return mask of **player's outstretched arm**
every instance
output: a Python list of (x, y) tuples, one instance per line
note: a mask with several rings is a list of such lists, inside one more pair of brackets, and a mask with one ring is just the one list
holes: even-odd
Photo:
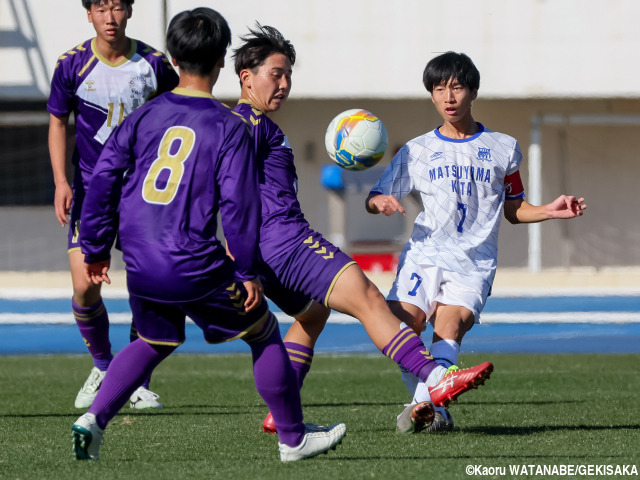
[(504, 212), (505, 217), (511, 224), (526, 223), (534, 223), (552, 219), (571, 219), (583, 215), (585, 209), (584, 198), (578, 198), (574, 196), (561, 195), (551, 203), (540, 206), (535, 206), (530, 204), (522, 199), (510, 200), (505, 201)]
[(587, 207), (584, 203), (584, 198), (577, 198), (574, 196), (561, 195), (551, 203), (547, 205), (548, 212), (552, 218), (568, 219), (583, 215), (584, 211)]
[(253, 278), (244, 282), (243, 283), (247, 292), (247, 298), (245, 302), (245, 311), (248, 312), (258, 307), (263, 299), (263, 287), (258, 277)]
[(404, 208), (396, 198), (392, 195), (387, 195), (374, 193), (370, 193), (366, 200), (366, 209), (369, 213), (376, 214), (382, 214), (386, 216), (391, 216), (397, 211), (406, 216), (406, 212)]
[(85, 264), (85, 276), (88, 281), (93, 284), (97, 285), (103, 282), (110, 284), (111, 282), (109, 277), (107, 273), (110, 267), (110, 260), (105, 260), (95, 263)]
[(72, 202), (73, 193), (66, 176), (66, 155), (67, 141), (68, 117), (58, 117), (54, 115), (50, 115), (48, 139), (49, 149), (55, 188), (54, 202), (55, 214), (58, 221), (62, 226), (66, 225), (68, 221), (67, 215), (69, 214)]

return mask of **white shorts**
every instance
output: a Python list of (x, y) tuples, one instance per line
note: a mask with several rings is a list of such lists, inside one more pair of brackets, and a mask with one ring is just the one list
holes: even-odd
[(411, 263), (402, 265), (399, 269), (392, 287), (387, 297), (387, 301), (398, 301), (414, 305), (425, 312), (427, 321), (431, 320), (438, 303), (449, 305), (461, 306), (470, 310), (474, 316), (475, 323), (480, 323), (480, 316), (491, 289), (491, 283), (486, 279), (477, 276), (463, 275), (433, 266), (422, 266)]

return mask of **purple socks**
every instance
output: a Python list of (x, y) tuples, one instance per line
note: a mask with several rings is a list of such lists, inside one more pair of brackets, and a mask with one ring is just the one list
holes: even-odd
[(109, 323), (107, 311), (102, 300), (91, 306), (87, 307), (80, 307), (72, 298), (72, 308), (76, 323), (93, 359), (95, 367), (105, 372), (113, 358), (111, 351), (111, 346), (109, 338)]
[(175, 350), (176, 346), (152, 345), (142, 340), (138, 339), (128, 345), (115, 356), (91, 406), (88, 412), (96, 415), (97, 423), (100, 428), (104, 429), (108, 423), (126, 403), (145, 377), (149, 376), (157, 365)]
[[(134, 325), (133, 320), (132, 323), (130, 327), (130, 342), (133, 342), (139, 338), (137, 330)], [(151, 377), (149, 374), (142, 383), (142, 387), (148, 390), (150, 389), (150, 383)]]
[(277, 322), (272, 314), (260, 333), (244, 340), (251, 346), (253, 361), (254, 377), (256, 388), (268, 407), (273, 417), (279, 437), (279, 442), (294, 447), (301, 443), (305, 433), (304, 426), (302, 422), (303, 418), (300, 395), (295, 373), (281, 339)]
[(439, 366), (418, 335), (410, 328), (406, 326), (383, 348), (382, 353), (390, 358), (403, 367), (410, 371), (424, 382), (429, 375), (435, 368)]
[(314, 351), (310, 348), (300, 344), (292, 342), (284, 342), (284, 345), (288, 354), (290, 361), (296, 375), (298, 387), (301, 389), (305, 378), (311, 367)]

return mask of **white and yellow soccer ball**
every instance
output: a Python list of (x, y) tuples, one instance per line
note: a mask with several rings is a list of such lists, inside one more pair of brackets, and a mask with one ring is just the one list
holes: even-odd
[(353, 171), (365, 170), (377, 164), (384, 155), (388, 142), (388, 134), (383, 122), (369, 111), (362, 109), (350, 109), (339, 114), (330, 122), (325, 135), (325, 146), (330, 158), (343, 168)]

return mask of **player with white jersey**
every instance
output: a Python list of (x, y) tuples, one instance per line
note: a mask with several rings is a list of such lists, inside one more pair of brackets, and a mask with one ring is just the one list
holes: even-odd
[[(424, 206), (415, 221), (412, 235), (401, 254), (396, 278), (387, 298), (392, 311), (418, 334), (425, 330), (427, 321), (433, 325), (433, 339), (429, 350), (439, 363), (448, 368), (456, 368), (461, 342), (466, 332), (478, 321), (491, 289), (497, 267), (498, 233), (502, 213), (512, 223), (532, 223), (554, 218), (572, 218), (582, 215), (585, 208), (582, 198), (562, 195), (548, 205), (534, 206), (524, 200), (524, 191), (519, 172), (522, 156), (518, 142), (510, 136), (492, 131), (473, 119), (470, 109), (479, 89), (480, 75), (470, 58), (463, 54), (448, 52), (431, 60), (426, 66), (423, 81), (443, 122), (441, 126), (408, 142), (397, 153), (367, 197), (366, 208), (371, 213), (389, 215), (406, 212), (398, 200), (413, 192), (418, 193)], [(407, 371), (402, 369), (403, 380), (414, 398), (398, 417), (397, 428), (400, 433), (453, 429), (453, 421), (446, 408), (436, 408), (436, 417), (431, 426), (420, 417), (426, 402), (430, 402), (429, 386)]]
[[(447, 374), (446, 369), (437, 364), (416, 333), (391, 313), (383, 295), (352, 259), (311, 227), (305, 218), (298, 200), (298, 183), (293, 152), (284, 133), (268, 114), (279, 110), (289, 96), (295, 56), (293, 45), (275, 28), (257, 24), (257, 28), (241, 39), (243, 43), (235, 52), (235, 68), (241, 82), (241, 98), (234, 110), (246, 119), (252, 130), (259, 172), (262, 221), (260, 228), (260, 247), (261, 261), (257, 269), (264, 283), (265, 294), (286, 313), (295, 317), (296, 321), (287, 332), (284, 341), (300, 387), (311, 365), (315, 343), (326, 322), (329, 308), (355, 317), (362, 323), (370, 338), (383, 354), (424, 380), (429, 379), (440, 387), (433, 395), (434, 404), (447, 404), (461, 394), (483, 383), (491, 374), (494, 366), (489, 362), (464, 370)], [(278, 430), (268, 414), (263, 423), (263, 431), (271, 433)], [(433, 419), (433, 410), (430, 405), (422, 412)]]
[[(80, 216), (85, 195), (94, 167), (106, 141), (119, 123), (134, 110), (157, 94), (170, 90), (178, 84), (178, 77), (164, 54), (140, 41), (125, 36), (127, 21), (131, 16), (133, 0), (83, 0), (82, 3), (96, 32), (96, 36), (69, 50), (58, 58), (51, 84), (51, 92), (47, 105), (50, 114), (49, 147), (55, 185), (55, 215), (61, 225), (69, 224), (68, 250), (73, 287), (72, 310), (82, 336), (93, 358), (94, 365), (88, 378), (76, 397), (75, 408), (85, 408), (91, 405), (112, 358), (108, 315), (102, 299), (100, 286), (88, 283), (83, 274), (83, 258), (80, 248)], [(149, 378), (131, 398), (131, 406), (137, 408), (161, 408), (157, 395), (149, 390)], [(75, 171), (72, 186), (68, 182), (66, 173), (67, 153), (67, 136), (71, 112), (75, 118), (76, 141), (72, 161)], [(137, 333), (132, 328), (131, 339), (137, 338)]]

